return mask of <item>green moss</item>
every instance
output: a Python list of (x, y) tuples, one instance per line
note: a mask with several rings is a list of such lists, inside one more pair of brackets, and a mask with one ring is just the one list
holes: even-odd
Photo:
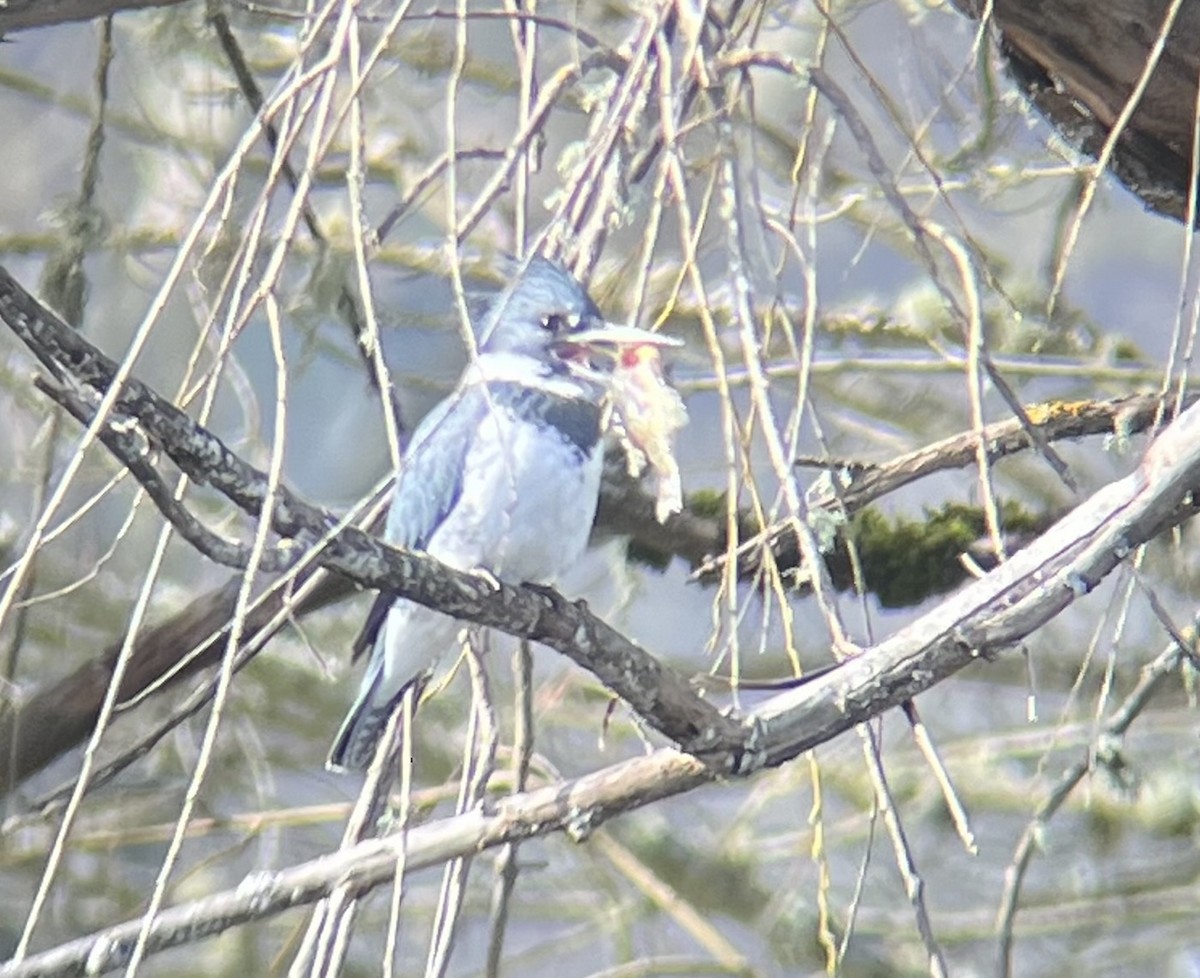
[(1145, 360), (1145, 354), (1137, 345), (1125, 339), (1120, 339), (1115, 344), (1113, 348), (1112, 355), (1115, 360), (1119, 362), (1125, 361), (1140, 362)]
[(665, 571), (673, 559), (673, 555), (669, 553), (640, 542), (635, 538), (630, 538), (626, 548), (626, 559), (628, 563), (645, 567), (660, 572)]
[(709, 519), (724, 519), (727, 511), (727, 493), (710, 490), (699, 490), (688, 494), (686, 501), (686, 509), (697, 517)]
[[(966, 571), (958, 557), (987, 535), (986, 522), (982, 508), (952, 503), (935, 510), (927, 510), (924, 520), (890, 519), (874, 509), (864, 510), (851, 521), (850, 533), (857, 547), (867, 588), (886, 607), (903, 607), (915, 605), (929, 597), (953, 589), (965, 579)], [(1009, 533), (1038, 532), (1046, 521), (1010, 502), (1001, 506), (1000, 516), (1003, 530)]]

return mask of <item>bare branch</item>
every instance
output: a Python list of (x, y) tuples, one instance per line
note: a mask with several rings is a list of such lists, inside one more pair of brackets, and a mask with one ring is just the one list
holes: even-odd
[(1134, 721), (1155, 697), (1167, 677), (1177, 671), (1185, 660), (1197, 665), (1195, 647), (1173, 643), (1142, 669), (1138, 683), (1105, 724), (1098, 745), (1089, 744), (1085, 754), (1061, 775), (1057, 783), (1038, 807), (1021, 837), (1005, 873), (1005, 884), (1001, 899), (997, 922), (999, 937), (999, 975), (1011, 975), (1015, 921), (1022, 884), (1032, 859), (1040, 847), (1046, 826), (1083, 780), (1098, 764), (1114, 768), (1123, 764), (1119, 756), (1120, 742)]
[[(693, 754), (743, 749), (747, 730), (697, 695), (683, 678), (590, 613), (584, 602), (569, 602), (552, 589), (528, 585), (519, 587), (450, 569), (424, 554), (398, 550), (359, 530), (348, 527), (332, 537), (320, 553), (320, 563), (369, 587), (386, 590), (455, 617), (538, 641), (562, 653), (595, 674), (658, 731)], [(138, 421), (149, 439), (194, 481), (212, 486), (245, 512), (258, 516), (266, 495), (267, 477), (238, 457), (220, 440), (145, 385), (130, 378), (115, 401), (114, 410)], [(116, 371), (115, 364), (26, 292), (7, 271), (0, 266), (0, 316), (56, 376), (69, 376), (98, 392), (106, 390)], [(332, 514), (307, 504), (280, 485), (271, 523), (277, 534), (313, 543), (338, 522)]]
[[(884, 496), (928, 476), (974, 464), (982, 443), (990, 463), (1035, 447), (1024, 424), (1017, 418), (986, 425), (980, 433), (966, 431), (925, 446), (884, 463), (850, 469), (845, 463), (804, 458), (798, 463), (828, 469), (835, 483), (849, 478), (848, 486), (824, 485), (810, 492), (809, 508), (839, 509), (849, 517)], [(1091, 435), (1112, 434), (1122, 438), (1147, 431), (1161, 419), (1162, 401), (1158, 395), (1134, 395), (1099, 401), (1058, 402), (1030, 405), (1025, 412), (1047, 442), (1075, 439)], [(761, 550), (768, 546), (776, 563), (784, 570), (800, 566), (800, 556), (790, 523), (782, 522), (743, 542), (738, 550), (739, 577), (753, 576), (761, 565)], [(715, 580), (729, 557), (722, 555), (701, 561), (695, 574), (699, 580)], [(703, 533), (703, 527), (685, 523), (688, 552), (717, 553), (720, 548), (697, 541), (692, 533)], [(1186, 397), (1185, 407), (1196, 403), (1197, 394)]]
[[(805, 686), (776, 696), (746, 717), (757, 733), (754, 746), (765, 765), (780, 765), (926, 689), (970, 663), (1015, 644), (1090, 589), (1137, 545), (1161, 529), (1200, 472), (1200, 408), (1192, 407), (1158, 438), (1137, 471), (1101, 490), (1025, 551), (896, 635)], [(147, 954), (182, 944), (325, 897), (339, 885), (356, 895), (393, 880), (397, 859), (404, 859), (407, 872), (508, 843), (561, 831), (579, 841), (612, 817), (715, 780), (720, 770), (740, 770), (736, 753), (706, 763), (666, 748), (575, 780), (493, 800), (465, 813), (337, 852), (287, 870), (248, 877), (236, 889), (163, 911), (150, 927)], [(103, 972), (121, 967), (143, 925), (139, 919), (112, 927), (0, 969), (3, 978)], [(1129, 704), (1142, 704), (1177, 656), (1151, 666)], [(1121, 733), (1137, 711), (1126, 705), (1113, 716), (1112, 731)]]
[(110, 16), (125, 10), (134, 10), (175, 5), (183, 0), (8, 0), (0, 9), (0, 36), (18, 31)]

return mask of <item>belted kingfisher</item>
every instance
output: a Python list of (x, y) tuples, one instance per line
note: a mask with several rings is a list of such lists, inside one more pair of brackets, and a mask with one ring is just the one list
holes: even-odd
[[(624, 348), (678, 343), (650, 332), (606, 323), (583, 287), (562, 266), (537, 256), (497, 298), (481, 324), (477, 356), (467, 366), (454, 392), (432, 410), (413, 433), (400, 469), (384, 537), (393, 545), (423, 550), (457, 570), (481, 570), (510, 581), (550, 583), (583, 555), (596, 511), (602, 467), (602, 414), (614, 357)], [(419, 692), (443, 656), (452, 652), (460, 621), (407, 600), (380, 593), (354, 646), (354, 657), (372, 650), (358, 696), (335, 740), (327, 765), (332, 770), (362, 770), (368, 766), (389, 716), (411, 685)]]

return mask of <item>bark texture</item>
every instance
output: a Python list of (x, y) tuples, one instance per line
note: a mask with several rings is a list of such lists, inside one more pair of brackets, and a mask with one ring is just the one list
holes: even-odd
[(65, 23), (83, 21), (116, 14), (122, 11), (173, 5), (183, 0), (8, 0), (0, 5), (0, 38), (6, 34), (41, 27), (50, 27)]
[[(1038, 109), (1075, 145), (1090, 156), (1097, 156), (1131, 97), (1164, 32), (1173, 4), (1168, 0), (995, 0), (990, 17), (1012, 74)], [(1120, 132), (1110, 166), (1118, 178), (1154, 211), (1185, 221), (1189, 191), (1194, 179), (1192, 158), (1200, 65), (1200, 0), (1184, 0), (1165, 34), (1165, 44), (1127, 126)], [(985, 12), (983, 0), (954, 0), (960, 9), (977, 18)]]

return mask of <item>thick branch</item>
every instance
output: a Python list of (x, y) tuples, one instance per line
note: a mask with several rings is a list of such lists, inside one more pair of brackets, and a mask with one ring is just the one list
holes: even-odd
[[(627, 702), (652, 727), (691, 753), (740, 750), (746, 730), (697, 695), (683, 678), (590, 613), (584, 602), (569, 602), (551, 589), (512, 585), (452, 570), (425, 554), (398, 550), (357, 529), (349, 528), (334, 535), (320, 552), (319, 563), (370, 588), (388, 591), (461, 619), (543, 643), (582, 665)], [(114, 407), (124, 426), (135, 419), (152, 446), (159, 448), (193, 481), (211, 486), (249, 514), (260, 515), (266, 492), (266, 476), (233, 453), (223, 442), (145, 385), (132, 379), (125, 382)], [(7, 271), (0, 266), (0, 316), (56, 377), (65, 375), (99, 393), (105, 392), (118, 371), (115, 364), (26, 292)], [(271, 519), (272, 528), (282, 536), (313, 543), (338, 522), (331, 514), (305, 503), (282, 486)]]
[[(111, 652), (91, 662), (21, 706), (18, 718), (10, 712), (0, 719), (0, 795), (80, 740), (91, 728), (111, 672)], [(654, 517), (654, 501), (625, 474), (619, 458), (606, 468), (597, 531), (633, 534), (642, 547), (702, 564), (707, 556), (724, 550), (722, 521), (685, 511), (661, 526)], [(930, 473), (976, 462), (976, 435), (970, 431), (861, 472), (841, 494), (841, 503), (849, 512)], [(139, 640), (123, 698), (132, 697), (176, 665), (177, 649), (202, 648), (181, 676), (211, 663), (223, 639), (212, 639), (218, 618), (206, 615), (198, 628), (192, 609)], [(1117, 431), (1127, 434), (1146, 429), (1157, 413), (1157, 399), (1147, 396), (1084, 404), (1052, 404), (1028, 409), (1048, 440)], [(101, 429), (100, 437), (148, 489), (156, 489), (159, 505), (171, 496), (150, 462), (145, 434), (127, 421)], [(767, 542), (780, 569), (795, 567), (799, 558), (789, 528), (782, 525), (752, 539), (741, 547), (739, 574), (756, 574)], [(182, 519), (168, 507), (164, 512), (189, 540), (212, 559), (237, 567), (244, 563), (245, 546), (211, 537), (197, 522)], [(1030, 447), (1027, 434), (1016, 421), (990, 425), (983, 433), (992, 460)], [(86, 400), (60, 391), (59, 400), (66, 398), (77, 417), (86, 421)], [(347, 581), (330, 580), (334, 591), (345, 594)], [(835, 506), (834, 498), (813, 499), (813, 505)], [(58, 360), (42, 357), (53, 372), (59, 373)], [(31, 298), (31, 315), (46, 316)], [(652, 687), (656, 679), (647, 674), (640, 684)], [(54, 737), (43, 736), (42, 731), (53, 727)], [(171, 641), (158, 641), (160, 632)], [(333, 599), (326, 596), (313, 605)]]
[[(1158, 41), (1170, 3), (1166, 0), (1056, 0), (1052, 4), (1038, 0), (955, 0), (955, 4), (973, 17), (989, 11), (1013, 76), (1033, 103), (1066, 138), (1090, 156), (1097, 156), (1130, 97)], [(1185, 219), (1194, 177), (1191, 163), (1197, 83), (1200, 72), (1200, 3), (1190, 0), (1183, 4), (1141, 100), (1117, 142), (1109, 167), (1150, 208), (1180, 220)]]
[(122, 11), (175, 5), (182, 0), (8, 0), (0, 6), (0, 36), (22, 30), (93, 19), (111, 15)]
[[(38, 691), (14, 709), (0, 710), (0, 797), (86, 738), (93, 731), (124, 640), (120, 638), (62, 679)], [(131, 702), (169, 674), (175, 682), (219, 662), (228, 644), (230, 623), (240, 585), (236, 579), (199, 597), (159, 625), (138, 636), (130, 652), (119, 693), (119, 703)], [(103, 783), (156, 744), (176, 723), (199, 710), (211, 696), (211, 687), (198, 689), (156, 728), (140, 731), (141, 738), (136, 745), (93, 775), (92, 786)], [(312, 573), (306, 568), (289, 589), (273, 589), (256, 603), (247, 616), (239, 663), (267, 639), (261, 630), (271, 628), (290, 597)], [(288, 610), (291, 616), (300, 618), (351, 594), (355, 586), (344, 577), (323, 573), (314, 588)], [(33, 803), (38, 809), (57, 796), (57, 792)]]
[[(100, 440), (125, 466), (147, 493), (158, 509), (184, 539), (203, 555), (222, 565), (243, 568), (247, 566), (251, 551), (250, 546), (226, 540), (208, 529), (180, 501), (157, 470), (144, 441), (134, 426), (115, 423), (105, 426), (99, 433)], [(86, 427), (94, 413), (91, 407), (78, 395), (38, 378), (34, 384)], [(299, 555), (299, 548), (285, 545), (261, 554), (259, 568), (265, 572), (281, 571), (294, 563)]]
[[(110, 656), (99, 658), (22, 706), (19, 719), (0, 716), (0, 746), (11, 765), (0, 764), (0, 794), (80, 740), (90, 729), (111, 668)], [(192, 473), (203, 479), (218, 473), (239, 488), (233, 495), (250, 511), (257, 511), (263, 478), (180, 411), (138, 384), (130, 384), (153, 417), (164, 416), (152, 428), (133, 425), (129, 417), (101, 429), (100, 437), (152, 494), (161, 507), (171, 496), (150, 461), (149, 446), (164, 447), (184, 438), (189, 456), (221, 459), (214, 469), (192, 464)], [(678, 742), (703, 750), (707, 742), (693, 739), (714, 717), (724, 739), (740, 735), (732, 723), (696, 699), (673, 672), (664, 680), (656, 663), (609, 629), (587, 637), (591, 647), (577, 650), (576, 659), (649, 716), (659, 712), (658, 730), (679, 732)], [(618, 459), (606, 471), (597, 528), (602, 532), (634, 533), (642, 546), (702, 564), (707, 555), (724, 550), (722, 521), (684, 511), (661, 526), (654, 517), (652, 499), (620, 470)], [(35, 352), (55, 375), (82, 364), (95, 389), (101, 391), (114, 366), (34, 301), (0, 267), (0, 315), (18, 324)], [(840, 495), (840, 503), (850, 512), (926, 474), (976, 462), (976, 434), (964, 433), (860, 473)], [(1028, 410), (1048, 441), (1116, 430), (1126, 434), (1147, 428), (1158, 413), (1155, 397), (1136, 397), (1106, 402), (1036, 406)], [(163, 623), (173, 642), (158, 642), (157, 631), (135, 645), (136, 677), (125, 695), (133, 696), (174, 665), (170, 649), (205, 645), (187, 672), (207, 664), (221, 642), (211, 640), (214, 619), (206, 618), (202, 634), (189, 614)], [(575, 648), (576, 626), (592, 619), (582, 607), (566, 605), (557, 595), (543, 593), (516, 613), (527, 617), (514, 624), (514, 609), (500, 601), (501, 628), (538, 636), (553, 622), (560, 651)], [(788, 569), (798, 564), (794, 538), (786, 525), (749, 540), (740, 550), (741, 576), (757, 573), (764, 544), (769, 544), (778, 567)], [(240, 567), (247, 548), (210, 535), (199, 523), (166, 506), (163, 513), (202, 552), (220, 562)], [(993, 459), (1029, 448), (1029, 436), (1015, 420), (990, 426), (982, 433)], [(90, 415), (89, 401), (62, 389), (55, 394), (85, 423)], [(462, 617), (472, 618), (466, 607), (480, 596), (479, 582), (468, 577), (473, 592), (455, 595)], [(375, 549), (359, 555), (371, 565), (370, 573), (387, 574)], [(328, 515), (309, 508), (308, 527), (327, 526)], [(30, 323), (51, 335), (48, 347), (34, 338)], [(812, 500), (813, 505), (834, 506), (831, 496)], [(285, 546), (278, 549), (280, 559), (299, 554)], [(54, 726), (55, 737), (41, 737), (42, 726)], [(347, 545), (353, 552), (358, 540), (372, 540), (358, 533)], [(665, 719), (682, 702), (683, 712)], [(292, 510), (304, 504), (288, 497)]]
[[(748, 717), (746, 727), (720, 716), (722, 726), (695, 730), (697, 713), (672, 713), (677, 704), (661, 694), (682, 684), (649, 658), (586, 611), (549, 591), (500, 585), (497, 590), (469, 575), (456, 574), (421, 556), (391, 550), (364, 534), (340, 533), (323, 553), (326, 565), (350, 572), (371, 586), (385, 587), (467, 619), (543, 640), (605, 677), (623, 663), (631, 675), (668, 677), (649, 702), (672, 729), (693, 728), (693, 741), (708, 745), (709, 764), (668, 750), (633, 760), (571, 783), (545, 788), (399, 836), (365, 843), (285, 872), (254, 877), (234, 891), (164, 912), (152, 925), (149, 951), (165, 948), (324, 896), (334, 884), (364, 890), (392, 878), (399, 847), (404, 845), (408, 868), (561, 829), (578, 838), (617, 813), (694, 787), (726, 771), (742, 772), (782, 763), (915, 696), (979, 658), (992, 656), (1020, 641), (1092, 589), (1137, 547), (1190, 512), (1184, 503), (1200, 478), (1200, 405), (1191, 406), (1153, 441), (1135, 472), (1097, 492), (1022, 552), (892, 637), (808, 685), (778, 695)], [(113, 366), (37, 305), (0, 271), (0, 314), (53, 369), (74, 373), (100, 391)], [(197, 465), (171, 439), (183, 438), (190, 449), (229, 464), (209, 480), (221, 488), (234, 471), (250, 476), (239, 495), (251, 499), (261, 492), (260, 475), (232, 456), (218, 441), (143, 386), (130, 383), (117, 408), (137, 418), (179, 465)], [(133, 921), (0, 970), (1, 975), (97, 972), (120, 966), (141, 923)], [(276, 517), (275, 524), (313, 532), (327, 524), (326, 515), (288, 496), (286, 518)], [(721, 744), (721, 731), (754, 731), (746, 743), (735, 736)], [(631, 683), (619, 676), (610, 685), (619, 691)]]
[[(1035, 447), (1026, 426), (1017, 418), (986, 425), (982, 432), (966, 431), (922, 447), (887, 462), (844, 473), (851, 478), (848, 485), (840, 485), (845, 465), (831, 464), (823, 466), (834, 476), (809, 493), (809, 510), (824, 509), (851, 517), (882, 497), (936, 473), (977, 465), (981, 439), (990, 464)], [(1099, 401), (1043, 403), (1029, 406), (1025, 412), (1046, 443), (1101, 434), (1114, 434), (1124, 437), (1142, 433), (1163, 420), (1162, 399), (1155, 395), (1135, 395)], [(784, 520), (745, 540), (737, 550), (739, 578), (757, 575), (763, 566), (764, 551), (768, 549), (776, 566), (784, 572), (801, 566), (801, 560), (791, 523)], [(700, 562), (695, 575), (704, 582), (718, 579), (729, 557), (717, 547), (707, 551), (715, 555)], [(1198, 395), (1189, 394), (1183, 402), (1186, 407), (1196, 402)]]
[[(979, 658), (990, 656), (1020, 641), (1090, 590), (1132, 551), (1177, 518), (1189, 487), (1200, 478), (1200, 406), (1191, 407), (1155, 441), (1137, 471), (1097, 492), (1022, 553), (887, 640), (805, 686), (774, 697), (747, 717), (756, 734), (751, 746), (760, 765), (776, 766), (907, 700)], [(572, 781), (504, 798), (472, 811), (382, 839), (374, 839), (284, 871), (251, 876), (235, 889), (164, 911), (152, 923), (146, 951), (153, 952), (184, 943), (324, 897), (336, 886), (347, 886), (356, 894), (394, 880), (397, 860), (403, 855), (407, 872), (506, 843), (563, 830), (578, 840), (615, 815), (694, 788), (719, 776), (717, 771), (746, 769), (736, 754), (708, 764), (670, 750), (659, 750)], [(0, 969), (5, 978), (104, 972), (123, 966), (143, 924), (135, 919)]]

